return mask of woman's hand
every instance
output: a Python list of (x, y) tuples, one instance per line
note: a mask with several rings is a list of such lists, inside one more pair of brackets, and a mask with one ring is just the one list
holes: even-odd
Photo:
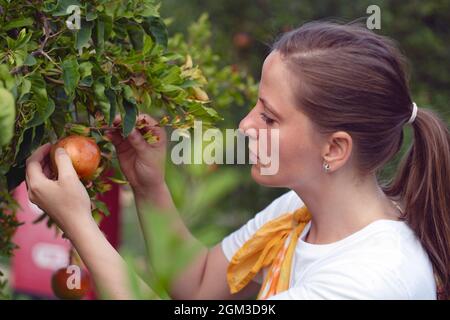
[(87, 191), (79, 179), (70, 158), (62, 148), (57, 149), (55, 155), (55, 160), (58, 170), (58, 179), (54, 180), (50, 179), (51, 176), (49, 155), (51, 144), (47, 143), (39, 148), (27, 159), (26, 166), (26, 181), (30, 200), (48, 214), (65, 233), (70, 239), (70, 234), (77, 226), (81, 226), (89, 221), (93, 221), (91, 214), (91, 203)]
[(97, 290), (110, 299), (130, 299), (134, 297), (130, 289), (127, 265), (101, 232), (91, 215), (91, 205), (87, 191), (79, 179), (70, 158), (62, 148), (55, 151), (55, 160), (58, 170), (58, 180), (51, 180), (49, 152), (52, 145), (46, 144), (36, 150), (27, 161), (26, 172), (26, 180), (30, 200), (37, 205), (51, 217), (65, 233), (79, 253), (82, 260), (88, 268), (94, 280)]
[[(162, 189), (165, 185), (165, 181), (164, 176), (167, 138), (165, 130), (157, 125), (159, 123), (147, 114), (140, 114), (136, 123), (143, 123), (147, 126), (141, 129), (144, 132), (151, 131), (153, 135), (158, 137), (158, 141), (150, 144), (143, 137), (140, 130), (135, 128), (126, 139), (121, 135), (120, 130), (109, 130), (105, 134), (115, 146), (121, 169), (129, 182), (135, 194), (144, 197), (154, 191)], [(113, 123), (116, 127), (121, 123), (121, 119), (118, 115)]]

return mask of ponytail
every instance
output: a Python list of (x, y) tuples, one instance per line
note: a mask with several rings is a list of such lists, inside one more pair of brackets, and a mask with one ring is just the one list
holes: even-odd
[(412, 124), (414, 131), (414, 138), (413, 143), (402, 162), (397, 175), (390, 185), (383, 187), (386, 194), (392, 198), (401, 199), (404, 206), (404, 218), (417, 235), (428, 254), (434, 269), (438, 287), (439, 298), (450, 299), (450, 162), (450, 134), (447, 126), (433, 111), (420, 108), (416, 118)]

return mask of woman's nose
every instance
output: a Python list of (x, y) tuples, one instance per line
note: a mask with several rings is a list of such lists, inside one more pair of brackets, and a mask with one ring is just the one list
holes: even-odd
[(239, 130), (242, 134), (247, 135), (253, 137), (251, 138), (256, 138), (256, 136), (254, 137), (253, 136), (257, 129), (257, 124), (255, 120), (254, 113), (254, 109), (251, 110), (240, 122), (239, 126)]

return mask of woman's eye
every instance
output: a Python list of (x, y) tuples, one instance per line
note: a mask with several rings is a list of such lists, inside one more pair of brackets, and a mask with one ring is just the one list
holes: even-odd
[(267, 116), (265, 113), (260, 113), (262, 120), (268, 125), (272, 125), (274, 122), (274, 120), (268, 117)]

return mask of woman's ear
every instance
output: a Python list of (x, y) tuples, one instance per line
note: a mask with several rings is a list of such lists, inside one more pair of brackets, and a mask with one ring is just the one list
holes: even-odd
[(338, 131), (330, 135), (322, 153), (322, 157), (325, 162), (329, 164), (329, 172), (332, 172), (344, 166), (347, 162), (352, 152), (353, 143), (352, 138), (347, 132), (342, 131)]

